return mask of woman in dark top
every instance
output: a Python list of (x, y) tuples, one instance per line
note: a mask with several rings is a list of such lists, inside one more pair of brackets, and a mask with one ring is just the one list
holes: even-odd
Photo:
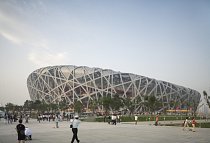
[(22, 143), (25, 143), (25, 127), (22, 123), (22, 121), (20, 118), (19, 123), (16, 127), (16, 128), (18, 135), (18, 142), (21, 143), (22, 140)]

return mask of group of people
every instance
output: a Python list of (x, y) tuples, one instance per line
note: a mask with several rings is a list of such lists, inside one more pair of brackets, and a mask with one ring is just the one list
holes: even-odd
[[(18, 142), (20, 143), (22, 143), (20, 142), (25, 143), (25, 140), (30, 139), (28, 140), (32, 140), (32, 131), (27, 127), (25, 127), (24, 123), (23, 125), (23, 120), (21, 119), (19, 119), (19, 123), (16, 127), (16, 129), (18, 136)], [(77, 115), (74, 117), (75, 118), (70, 121), (72, 126), (72, 132), (73, 134), (71, 142), (72, 143), (74, 142), (75, 139), (77, 142), (78, 143), (81, 141), (78, 138), (77, 133), (78, 135), (78, 127), (81, 121), (79, 120), (79, 116)], [(58, 129), (58, 125), (56, 121), (56, 126)], [(59, 117), (57, 116), (56, 116), (57, 118)]]
[[(159, 115), (157, 114), (155, 118), (155, 126), (157, 126), (159, 121)], [(138, 119), (138, 115), (136, 115), (134, 116), (135, 124), (136, 125), (137, 125)]]
[[(194, 132), (195, 132), (195, 128), (196, 124), (195, 117), (192, 117), (192, 121), (189, 121), (189, 119), (187, 116), (186, 119), (184, 121), (183, 125), (183, 129), (184, 131), (187, 126), (189, 128), (189, 124), (193, 125), (192, 126), (192, 129), (189, 129), (190, 130)], [(158, 125), (159, 117), (160, 116), (156, 115), (155, 124), (156, 127)]]
[[(186, 117), (185, 121), (184, 121), (184, 123), (183, 123), (183, 130), (185, 130), (186, 127), (189, 128), (189, 125), (191, 123), (192, 124), (192, 129), (191, 129), (193, 132), (195, 132), (195, 126), (196, 126), (196, 122), (194, 117), (192, 117), (192, 121), (189, 121), (189, 118), (188, 117)], [(190, 129), (189, 129), (190, 130)]]
[(69, 114), (68, 112), (68, 114), (64, 112), (62, 113), (64, 114), (57, 114), (51, 113), (39, 114), (37, 117), (37, 122), (38, 120), (40, 124), (41, 121), (50, 121), (48, 122), (53, 121), (55, 121), (57, 115), (60, 122), (61, 121), (65, 121), (63, 120), (69, 121), (73, 118), (73, 114)]
[(26, 139), (32, 140), (32, 132), (28, 127), (24, 127), (26, 126), (22, 124), (22, 119), (19, 119), (19, 123), (16, 127), (16, 129), (18, 136), (18, 142), (21, 143), (21, 142), (24, 143)]
[[(25, 127), (22, 123), (22, 118), (21, 120), (20, 118), (19, 123), (16, 127), (16, 128), (18, 135), (18, 142), (20, 143), (22, 140), (22, 143), (24, 143), (26, 139), (30, 139), (31, 141), (32, 137), (32, 133), (31, 130), (27, 127)], [(78, 128), (81, 121), (79, 120), (79, 116), (77, 115), (70, 121), (71, 123), (70, 129), (71, 128), (72, 128), (72, 132), (73, 134), (71, 142), (72, 143), (76, 140), (77, 142), (78, 143), (81, 141), (78, 138)], [(183, 124), (183, 129), (184, 131), (186, 127), (190, 128), (189, 127), (190, 122), (192, 124), (192, 129), (190, 129), (194, 132), (195, 132), (195, 128), (196, 122), (194, 117), (193, 116), (192, 121), (189, 121), (189, 119), (187, 116)], [(155, 125), (159, 124), (158, 123), (159, 118), (157, 114), (156, 118), (156, 122)], [(135, 117), (135, 124), (137, 124), (138, 118), (137, 114)], [(115, 123), (114, 119), (115, 120), (116, 120), (115, 118), (111, 118), (111, 119), (113, 123), (114, 125)], [(58, 127), (57, 123), (56, 126)]]
[(17, 121), (19, 119), (17, 118), (25, 119), (25, 123), (28, 123), (29, 121), (29, 117), (31, 117), (27, 114), (22, 114), (18, 116), (16, 113), (5, 113), (4, 117), (4, 121), (5, 123), (12, 124), (12, 123)]
[(120, 116), (115, 114), (113, 114), (110, 116), (109, 114), (108, 119), (105, 115), (104, 118), (104, 122), (106, 122), (107, 120), (108, 124), (115, 125), (116, 125), (118, 121), (119, 124), (120, 122)]
[[(183, 125), (183, 129), (184, 131), (186, 127), (189, 128), (189, 124), (193, 125), (192, 126), (192, 129), (188, 129), (190, 130), (194, 132), (195, 132), (195, 128), (196, 124), (195, 117), (192, 117), (192, 121), (189, 121), (189, 119), (187, 116), (186, 119), (184, 121)], [(159, 121), (159, 115), (157, 114), (155, 118), (155, 126), (157, 126)], [(134, 116), (135, 124), (136, 125), (137, 125), (138, 117), (137, 115)]]
[(16, 114), (6, 113), (5, 113), (4, 117), (5, 123), (12, 124), (12, 123), (17, 121), (17, 115)]

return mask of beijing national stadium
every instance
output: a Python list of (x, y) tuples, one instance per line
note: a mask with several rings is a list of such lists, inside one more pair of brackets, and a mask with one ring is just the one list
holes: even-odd
[[(182, 109), (186, 108), (187, 104), (192, 103), (195, 105), (191, 108), (197, 108), (201, 97), (200, 93), (192, 89), (181, 86), (164, 81), (154, 79), (139, 75), (128, 73), (117, 72), (109, 69), (93, 68), (82, 66), (64, 65), (59, 66), (54, 66), (44, 67), (36, 70), (30, 74), (27, 80), (27, 85), (31, 99), (32, 101), (39, 100), (43, 101), (47, 103), (60, 103), (63, 99), (68, 106), (74, 105), (75, 102), (81, 102), (84, 108), (88, 109), (92, 100), (98, 100), (101, 98), (109, 96), (112, 98), (117, 95), (121, 98), (129, 98), (132, 102), (139, 97), (143, 103), (146, 97), (155, 96), (157, 100), (161, 103), (161, 108), (172, 109), (178, 108)], [(142, 110), (141, 103), (134, 107), (136, 111)], [(170, 104), (175, 101), (178, 104)]]

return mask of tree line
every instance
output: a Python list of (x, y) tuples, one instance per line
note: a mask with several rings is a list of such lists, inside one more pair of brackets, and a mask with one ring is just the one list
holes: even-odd
[[(142, 112), (147, 112), (151, 113), (159, 110), (163, 107), (163, 103), (157, 99), (154, 95), (146, 96), (142, 97), (138, 96), (135, 98), (123, 98), (116, 94), (112, 96), (110, 95), (104, 95), (104, 96), (97, 99), (95, 97), (90, 100), (88, 107), (93, 114), (96, 114), (99, 110), (104, 112), (104, 114), (115, 113), (119, 112), (130, 115)], [(4, 107), (0, 107), (0, 110), (8, 112), (30, 112), (34, 111), (37, 113), (43, 113), (47, 112), (50, 113), (55, 113), (60, 111), (64, 111), (68, 109), (73, 109), (74, 112), (81, 113), (86, 112), (86, 110), (83, 104), (79, 101), (74, 102), (74, 104), (68, 105), (65, 101), (61, 101), (57, 103), (52, 103), (48, 104), (42, 100), (43, 101), (38, 100), (34, 101), (29, 100), (25, 100), (24, 105), (16, 105), (12, 103), (7, 103)], [(178, 106), (179, 103), (178, 103), (174, 101), (170, 101), (169, 104), (170, 107), (174, 107)], [(208, 98), (206, 91), (203, 92), (204, 97)], [(190, 103), (186, 103), (189, 107), (196, 104)], [(207, 102), (210, 107), (210, 104), (208, 100), (207, 101)], [(197, 107), (193, 107), (194, 110)]]
[[(157, 100), (155, 96), (145, 96), (143, 100), (145, 101), (143, 103), (141, 97), (136, 97), (135, 99), (118, 97), (120, 96), (118, 95), (114, 95), (112, 99), (111, 96), (106, 96), (102, 97), (97, 100), (94, 97), (89, 103), (88, 107), (93, 114), (96, 114), (100, 108), (106, 114), (119, 112), (120, 111), (124, 112), (126, 114), (133, 114), (138, 112), (139, 110), (144, 111), (154, 112), (156, 108), (160, 108), (161, 104)], [(46, 112), (51, 113), (55, 113), (60, 111), (64, 111), (68, 109), (73, 109), (74, 111), (75, 112), (80, 113), (85, 112), (85, 108), (81, 102), (80, 101), (76, 101), (73, 105), (69, 105), (64, 101), (62, 101), (58, 103), (53, 103), (47, 104), (46, 102), (38, 100), (34, 101), (29, 100), (25, 100), (24, 105), (16, 105), (12, 103), (7, 103), (4, 107), (0, 107), (0, 111), (1, 110), (8, 112), (27, 112), (32, 113), (30, 112), (35, 111), (37, 113), (44, 113)]]

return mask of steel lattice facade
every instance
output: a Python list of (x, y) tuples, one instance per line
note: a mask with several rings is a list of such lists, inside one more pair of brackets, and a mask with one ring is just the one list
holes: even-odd
[[(144, 96), (154, 96), (162, 103), (162, 107), (172, 108), (176, 108), (175, 105), (170, 104), (170, 102), (176, 102), (181, 109), (188, 103), (194, 103), (196, 107), (199, 103), (200, 97), (200, 93), (194, 90), (166, 82), (142, 76), (129, 73), (122, 73), (107, 69), (95, 68), (91, 68), (84, 66), (78, 66), (67, 65), (63, 66), (52, 66), (41, 68), (35, 71), (30, 74), (27, 80), (27, 85), (29, 92), (30, 96), (33, 101), (38, 100), (43, 100), (47, 103), (58, 103), (65, 100), (66, 103), (70, 105), (79, 100), (87, 109), (91, 100), (97, 100), (104, 96), (112, 96), (118, 95), (123, 98), (129, 98), (133, 100), (139, 97), (144, 101)], [(136, 107), (138, 110), (142, 107)]]

